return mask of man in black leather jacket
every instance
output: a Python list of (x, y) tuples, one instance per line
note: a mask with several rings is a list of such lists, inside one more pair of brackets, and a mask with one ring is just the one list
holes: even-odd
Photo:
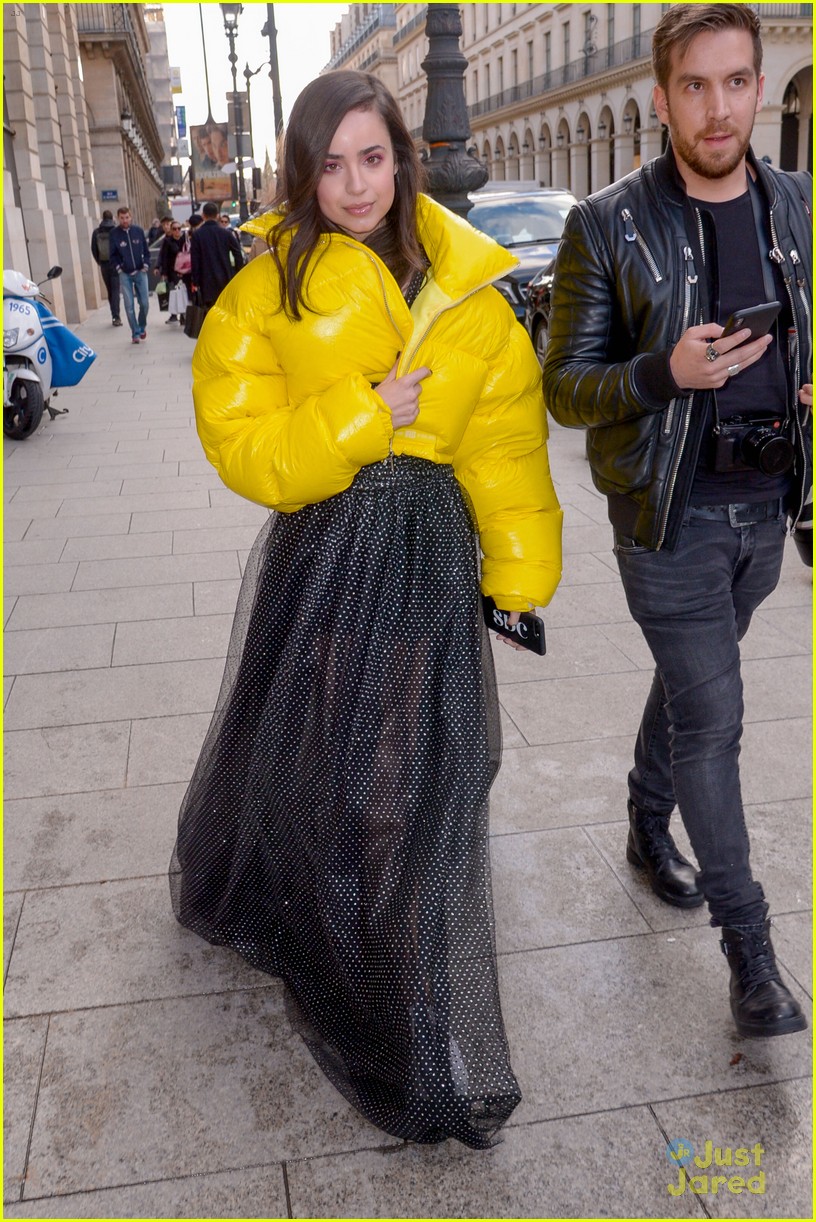
[[(678, 4), (666, 11), (654, 35), (655, 110), (672, 138), (666, 154), (575, 206), (568, 219), (555, 270), (544, 391), (551, 414), (563, 425), (588, 428), (587, 451), (595, 484), (606, 495), (627, 602), (655, 657), (656, 669), (630, 771), (628, 861), (645, 872), (658, 897), (683, 908), (707, 902), (731, 969), (731, 1009), (740, 1034), (763, 1037), (803, 1030), (806, 1018), (777, 972), (762, 887), (752, 878), (737, 764), (743, 717), (739, 643), (757, 606), (777, 585), (788, 518), (802, 526), (811, 482), (811, 226), (808, 176), (779, 173), (753, 157), (749, 143), (763, 88), (758, 16), (742, 4)], [(773, 300), (782, 307), (768, 334), (754, 336), (744, 327), (724, 336), (728, 315)], [(681, 856), (669, 832), (669, 816), (678, 805), (701, 869), (699, 873)]]

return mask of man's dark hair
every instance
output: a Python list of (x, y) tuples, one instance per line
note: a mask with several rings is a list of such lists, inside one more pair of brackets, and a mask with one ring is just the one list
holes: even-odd
[(130, 207), (126, 205), (121, 205), (117, 210), (117, 215), (119, 216), (128, 213), (131, 211)]
[(161, 222), (159, 223), (169, 222), (167, 223), (172, 223), (173, 219), (171, 215), (166, 215), (161, 218)]
[(669, 81), (672, 53), (676, 50), (680, 59), (686, 53), (692, 41), (702, 33), (731, 29), (743, 30), (752, 36), (754, 51), (754, 69), (758, 81), (762, 65), (761, 23), (758, 14), (746, 4), (735, 3), (695, 4), (685, 3), (671, 5), (660, 20), (654, 32), (652, 47), (652, 58), (654, 75), (658, 85), (665, 91)]
[(188, 223), (190, 230), (194, 230), (203, 222), (203, 218), (200, 214), (194, 213), (189, 217)]
[(113, 218), (112, 212), (109, 210), (103, 210), (102, 217), (102, 221), (108, 220), (112, 220)]
[(216, 203), (212, 201), (206, 201), (202, 207), (202, 213), (205, 218), (210, 219), (216, 218), (219, 214), (219, 209)]

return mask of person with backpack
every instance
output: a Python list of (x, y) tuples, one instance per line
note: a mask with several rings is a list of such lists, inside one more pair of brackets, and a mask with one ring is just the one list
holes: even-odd
[(111, 210), (103, 210), (101, 224), (92, 232), (91, 245), (92, 255), (99, 267), (106, 289), (111, 312), (113, 327), (122, 326), (120, 314), (120, 288), (118, 271), (110, 267), (110, 235), (115, 226)]

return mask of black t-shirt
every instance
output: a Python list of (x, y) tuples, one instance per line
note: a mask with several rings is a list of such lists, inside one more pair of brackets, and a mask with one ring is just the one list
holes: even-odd
[[(716, 253), (719, 294), (719, 324), (723, 326), (733, 312), (760, 304), (766, 299), (759, 242), (750, 194), (747, 189), (742, 196), (725, 202), (691, 201), (694, 205), (712, 215), (716, 237)], [(783, 310), (774, 326), (775, 341), (755, 364), (731, 377), (716, 394), (717, 409), (721, 422), (736, 416), (745, 417), (766, 416), (777, 413), (784, 417), (786, 409), (787, 385), (783, 356), (787, 342), (787, 330), (791, 320), (787, 293), (777, 266), (772, 263), (777, 300), (783, 303)], [(705, 429), (691, 496), (691, 504), (715, 505), (739, 502), (757, 502), (785, 496), (790, 486), (790, 473), (780, 476), (767, 476), (755, 469), (715, 472), (712, 468), (714, 413), (712, 408)]]

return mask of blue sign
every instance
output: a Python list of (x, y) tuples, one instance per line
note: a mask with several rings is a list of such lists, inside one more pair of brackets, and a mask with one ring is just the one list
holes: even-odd
[(179, 138), (183, 138), (187, 135), (186, 112), (186, 106), (181, 105), (175, 108), (177, 128)]
[(102, 201), (118, 201), (118, 189), (103, 189), (101, 192), (101, 197)]

